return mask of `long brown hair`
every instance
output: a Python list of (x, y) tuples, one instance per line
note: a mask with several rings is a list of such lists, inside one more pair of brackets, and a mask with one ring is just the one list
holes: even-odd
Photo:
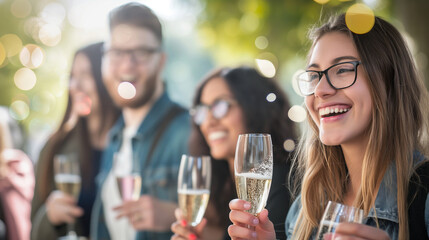
[[(296, 125), (288, 118), (287, 113), (291, 106), (285, 94), (274, 79), (264, 77), (258, 73), (256, 69), (249, 67), (239, 67), (231, 69), (223, 68), (215, 70), (205, 77), (197, 88), (193, 104), (195, 106), (201, 103), (201, 98), (202, 92), (205, 86), (210, 80), (218, 77), (224, 79), (238, 104), (242, 110), (244, 115), (244, 123), (247, 132), (270, 133), (273, 142), (274, 160), (275, 163), (289, 164), (288, 158), (289, 154), (283, 147), (284, 141), (288, 139), (296, 140)], [(229, 211), (228, 204), (232, 199), (237, 197), (233, 177), (231, 176), (229, 166), (226, 160), (219, 159), (212, 161), (212, 187), (210, 197), (210, 204), (213, 204), (217, 212), (215, 218), (209, 220), (221, 227), (226, 227), (229, 223), (228, 217)], [(210, 149), (201, 132), (200, 127), (193, 123), (190, 140), (189, 139), (190, 154), (199, 155), (210, 155)], [(276, 94), (276, 99), (273, 103), (266, 100), (267, 95), (271, 93)]]
[[(353, 205), (363, 209), (366, 215), (373, 208), (377, 194), (376, 190), (380, 185), (389, 165), (395, 164), (397, 177), (397, 199), (399, 226), (399, 239), (408, 239), (408, 218), (407, 205), (408, 183), (413, 170), (413, 151), (418, 150), (424, 154), (428, 153), (428, 138), (429, 114), (426, 105), (429, 101), (428, 92), (418, 74), (411, 54), (403, 38), (396, 28), (379, 17), (375, 17), (375, 23), (371, 31), (365, 34), (355, 34), (348, 29), (345, 20), (345, 15), (341, 14), (320, 27), (313, 29), (310, 36), (313, 41), (313, 46), (325, 33), (338, 32), (348, 35), (353, 41), (361, 58), (362, 66), (367, 74), (372, 102), (372, 117), (369, 129), (369, 141), (365, 151), (362, 168), (361, 187)], [(302, 178), (301, 195), (301, 201), (302, 209), (294, 229), (294, 239), (308, 239), (322, 217), (323, 210), (329, 200), (342, 202), (346, 189), (347, 178), (347, 168), (342, 151), (340, 146), (325, 146), (319, 139), (319, 129), (307, 113), (309, 126), (300, 143), (295, 164), (299, 172), (297, 176)]]
[[(42, 172), (43, 178), (38, 179), (39, 183), (36, 190), (40, 192), (41, 199), (46, 199), (50, 193), (50, 188), (53, 175), (53, 161), (54, 157), (59, 151), (61, 147), (68, 138), (75, 134), (80, 137), (79, 144), (79, 156), (82, 172), (83, 184), (87, 184), (88, 174), (91, 172), (92, 166), (91, 162), (92, 150), (86, 118), (80, 117), (73, 127), (68, 126), (72, 113), (72, 102), (69, 94), (67, 107), (62, 121), (56, 132), (51, 135), (46, 144), (43, 153), (39, 158), (47, 158), (47, 161), (39, 161), (45, 166), (39, 166)], [(88, 57), (91, 65), (91, 72), (95, 82), (100, 105), (100, 119), (98, 136), (100, 136), (109, 130), (116, 120), (120, 113), (119, 109), (115, 105), (109, 95), (102, 81), (101, 66), (103, 51), (103, 42), (92, 44), (78, 50), (74, 55), (83, 54)]]

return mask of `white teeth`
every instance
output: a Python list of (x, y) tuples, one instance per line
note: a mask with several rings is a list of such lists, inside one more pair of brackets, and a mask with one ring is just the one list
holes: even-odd
[(217, 131), (219, 132), (213, 132), (208, 135), (208, 139), (211, 140), (216, 140), (222, 138), (227, 135), (226, 132), (222, 131)]
[(323, 116), (334, 113), (344, 113), (349, 111), (351, 109), (349, 108), (341, 108), (337, 106), (338, 107), (331, 107), (333, 108), (328, 107), (319, 109), (319, 115), (322, 116)]

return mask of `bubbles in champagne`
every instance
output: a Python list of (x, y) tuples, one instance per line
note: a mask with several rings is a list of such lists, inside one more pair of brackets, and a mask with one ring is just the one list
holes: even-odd
[(265, 206), (268, 196), (271, 184), (271, 176), (267, 176), (253, 173), (241, 173), (235, 175), (237, 192), (239, 198), (247, 201), (251, 203), (251, 209), (248, 210), (249, 213), (256, 215), (260, 213)]

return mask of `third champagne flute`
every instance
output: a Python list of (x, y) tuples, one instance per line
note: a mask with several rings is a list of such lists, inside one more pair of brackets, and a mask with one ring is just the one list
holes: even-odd
[(241, 134), (239, 136), (236, 148), (234, 165), (235, 167), (235, 178), (238, 197), (251, 203), (251, 208), (247, 211), (256, 216), (262, 211), (266, 204), (271, 184), (273, 163), (273, 155), (271, 137), (269, 134)]
[(362, 223), (363, 219), (363, 210), (353, 207), (330, 201), (329, 201), (326, 208), (318, 229), (316, 240), (323, 240), (325, 234), (331, 233), (335, 233), (335, 229), (339, 223), (344, 222), (349, 222)]
[(209, 200), (211, 179), (211, 161), (209, 156), (198, 156), (198, 157), (183, 155), (181, 161), (179, 170), (178, 185), (179, 206), (185, 219), (190, 226), (195, 226), (199, 224), (203, 217)]
[[(76, 154), (70, 154), (66, 155), (56, 155), (54, 158), (55, 184), (59, 190), (74, 197), (74, 199), (78, 200), (79, 195), (81, 188), (81, 181), (79, 160), (76, 156)], [(71, 240), (78, 239), (77, 235), (74, 229), (74, 224), (69, 222), (68, 227), (68, 234), (65, 236), (58, 239), (65, 240)]]

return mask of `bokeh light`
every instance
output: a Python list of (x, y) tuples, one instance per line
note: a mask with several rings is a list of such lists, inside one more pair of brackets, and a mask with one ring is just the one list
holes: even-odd
[(51, 2), (53, 3), (50, 3), (45, 6), (40, 14), (40, 16), (43, 20), (45, 22), (51, 24), (57, 25), (61, 25), (64, 20), (66, 15), (66, 11), (64, 7), (64, 6), (59, 3), (55, 2)]
[(314, 0), (316, 3), (321, 4), (325, 4), (329, 2), (331, 0)]
[(0, 41), (0, 66), (2, 65), (6, 57), (6, 51), (2, 43)]
[(303, 122), (306, 118), (306, 113), (305, 109), (301, 106), (297, 105), (295, 105), (291, 107), (288, 112), (288, 116), (292, 121), (297, 122)]
[(295, 148), (296, 145), (294, 141), (290, 139), (286, 139), (288, 140), (285, 140), (283, 144), (283, 148), (288, 152), (292, 152)]
[(255, 40), (255, 45), (257, 48), (262, 50), (267, 48), (269, 44), (269, 43), (268, 39), (264, 36), (258, 36)]
[(28, 16), (31, 12), (32, 8), (31, 3), (27, 0), (14, 0), (11, 5), (11, 12), (15, 17), (20, 18), (24, 18)]
[(375, 21), (375, 17), (373, 11), (367, 6), (364, 4), (359, 3), (352, 5), (346, 12), (345, 19), (347, 26), (350, 30), (351, 31), (357, 34), (364, 34), (370, 31), (374, 25)]
[(299, 89), (297, 80), (296, 80), (298, 75), (302, 73), (303, 72), (305, 71), (301, 69), (297, 71), (296, 71), (292, 78), (292, 87), (295, 93), (298, 95), (303, 97), (303, 95), (301, 93)]
[(264, 76), (268, 78), (270, 78), (274, 77), (276, 73), (276, 69), (274, 65), (271, 61), (264, 59), (256, 59), (256, 65), (260, 73)]
[(34, 44), (29, 44), (23, 47), (20, 54), (20, 60), (21, 62), (24, 66), (32, 69), (40, 67), (43, 62), (44, 58), (44, 53), (42, 49), (38, 46)]
[(245, 32), (249, 32), (249, 33), (253, 32), (257, 30), (259, 26), (259, 20), (257, 16), (255, 14), (251, 13), (247, 13), (245, 14), (244, 14), (240, 21), (240, 25), (241, 29)]
[(27, 103), (21, 100), (19, 100), (12, 102), (12, 104), (10, 106), (9, 111), (12, 117), (17, 120), (20, 121), (26, 119), (29, 115), (30, 112), (29, 107)]
[(0, 39), (0, 41), (3, 45), (6, 51), (8, 57), (10, 57), (14, 56), (20, 52), (22, 47), (22, 41), (17, 35), (13, 34), (4, 34)]
[(49, 114), (55, 101), (55, 97), (49, 92), (45, 91), (41, 92), (39, 92), (32, 97), (30, 107), (32, 111), (38, 112), (44, 114)]
[(34, 17), (30, 17), (32, 18), (27, 19), (24, 24), (24, 31), (28, 36), (32, 37), (35, 41), (39, 41), (39, 34), (41, 23), (42, 25), (40, 18)]
[(40, 28), (39, 34), (39, 38), (42, 43), (48, 46), (55, 46), (60, 42), (61, 38), (61, 30), (56, 25), (52, 24), (46, 24)]
[(14, 78), (14, 82), (17, 87), (22, 90), (26, 91), (30, 90), (35, 86), (37, 79), (35, 74), (31, 69), (27, 68), (21, 68), (15, 73)]
[(125, 99), (130, 99), (134, 98), (136, 94), (136, 91), (135, 86), (128, 82), (123, 82), (119, 84), (118, 88), (118, 92), (121, 97)]
[(270, 102), (274, 102), (276, 99), (276, 94), (272, 93), (269, 93), (266, 98), (267, 101)]

